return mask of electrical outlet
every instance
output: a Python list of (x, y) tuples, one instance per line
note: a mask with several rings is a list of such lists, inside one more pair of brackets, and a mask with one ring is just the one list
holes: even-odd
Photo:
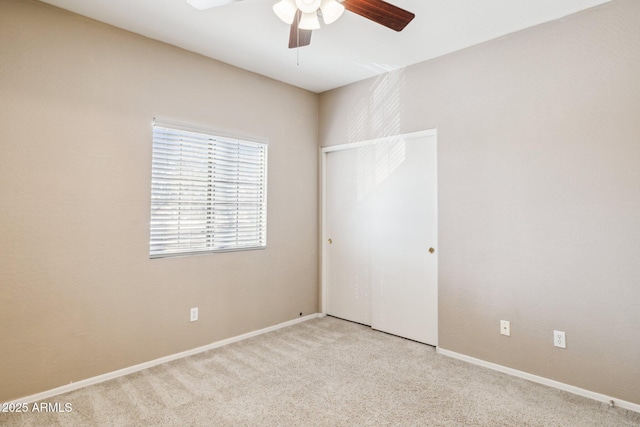
[(561, 331), (554, 330), (554, 346), (557, 347), (562, 348), (566, 348), (566, 341), (565, 332)]
[(510, 322), (506, 320), (501, 320), (500, 323), (500, 332), (501, 334), (506, 336), (510, 336)]
[(195, 308), (191, 308), (190, 313), (190, 320), (191, 322), (199, 320), (198, 319), (198, 309), (196, 306)]

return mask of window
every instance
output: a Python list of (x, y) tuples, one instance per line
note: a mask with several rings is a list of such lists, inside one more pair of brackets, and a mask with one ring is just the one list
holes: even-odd
[(150, 258), (221, 251), (257, 249), (266, 247), (266, 203), (267, 143), (227, 136), (206, 130), (190, 128), (166, 122), (154, 121), (153, 136), (150, 247)]

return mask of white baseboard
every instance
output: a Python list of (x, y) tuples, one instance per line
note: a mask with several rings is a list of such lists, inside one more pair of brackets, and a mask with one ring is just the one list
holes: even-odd
[(608, 404), (614, 401), (614, 406), (640, 413), (640, 405), (601, 394), (539, 376), (500, 365), (448, 350), (438, 347), (437, 352), (443, 355), (457, 359), (517, 377), (575, 394), (584, 397)]
[(55, 396), (89, 386), (120, 377), (149, 368), (175, 360), (190, 356), (260, 335), (320, 317), (319, 313), (313, 314), (298, 318), (272, 326), (216, 342), (203, 346), (150, 361), (76, 382), (22, 398), (7, 403), (25, 403), (29, 404), (40, 400), (49, 399)]

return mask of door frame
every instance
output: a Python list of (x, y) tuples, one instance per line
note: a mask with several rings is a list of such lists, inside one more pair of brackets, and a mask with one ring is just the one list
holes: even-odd
[[(326, 218), (326, 158), (329, 153), (338, 151), (358, 148), (397, 141), (399, 139), (410, 139), (434, 136), (436, 137), (436, 154), (437, 152), (437, 128), (426, 130), (356, 142), (342, 144), (331, 146), (321, 147), (320, 166), (321, 176), (320, 183), (321, 187), (320, 191), (321, 195), (320, 224), (320, 279), (321, 287), (320, 291), (321, 303), (321, 315), (327, 315), (327, 285), (326, 281), (327, 275), (327, 265), (326, 261), (327, 251)], [(439, 316), (436, 312), (436, 322), (439, 322)], [(436, 287), (439, 279), (436, 276)]]

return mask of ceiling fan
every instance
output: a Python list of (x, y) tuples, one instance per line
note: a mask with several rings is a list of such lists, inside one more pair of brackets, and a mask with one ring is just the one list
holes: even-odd
[[(396, 31), (402, 31), (416, 15), (382, 0), (279, 0), (273, 7), (275, 14), (290, 26), (289, 48), (295, 48), (310, 45), (312, 30), (320, 29), (320, 22), (318, 18), (320, 16), (325, 24), (330, 24), (339, 18), (346, 9), (372, 21)], [(186, 0), (190, 5), (199, 10), (207, 9), (242, 0)]]

